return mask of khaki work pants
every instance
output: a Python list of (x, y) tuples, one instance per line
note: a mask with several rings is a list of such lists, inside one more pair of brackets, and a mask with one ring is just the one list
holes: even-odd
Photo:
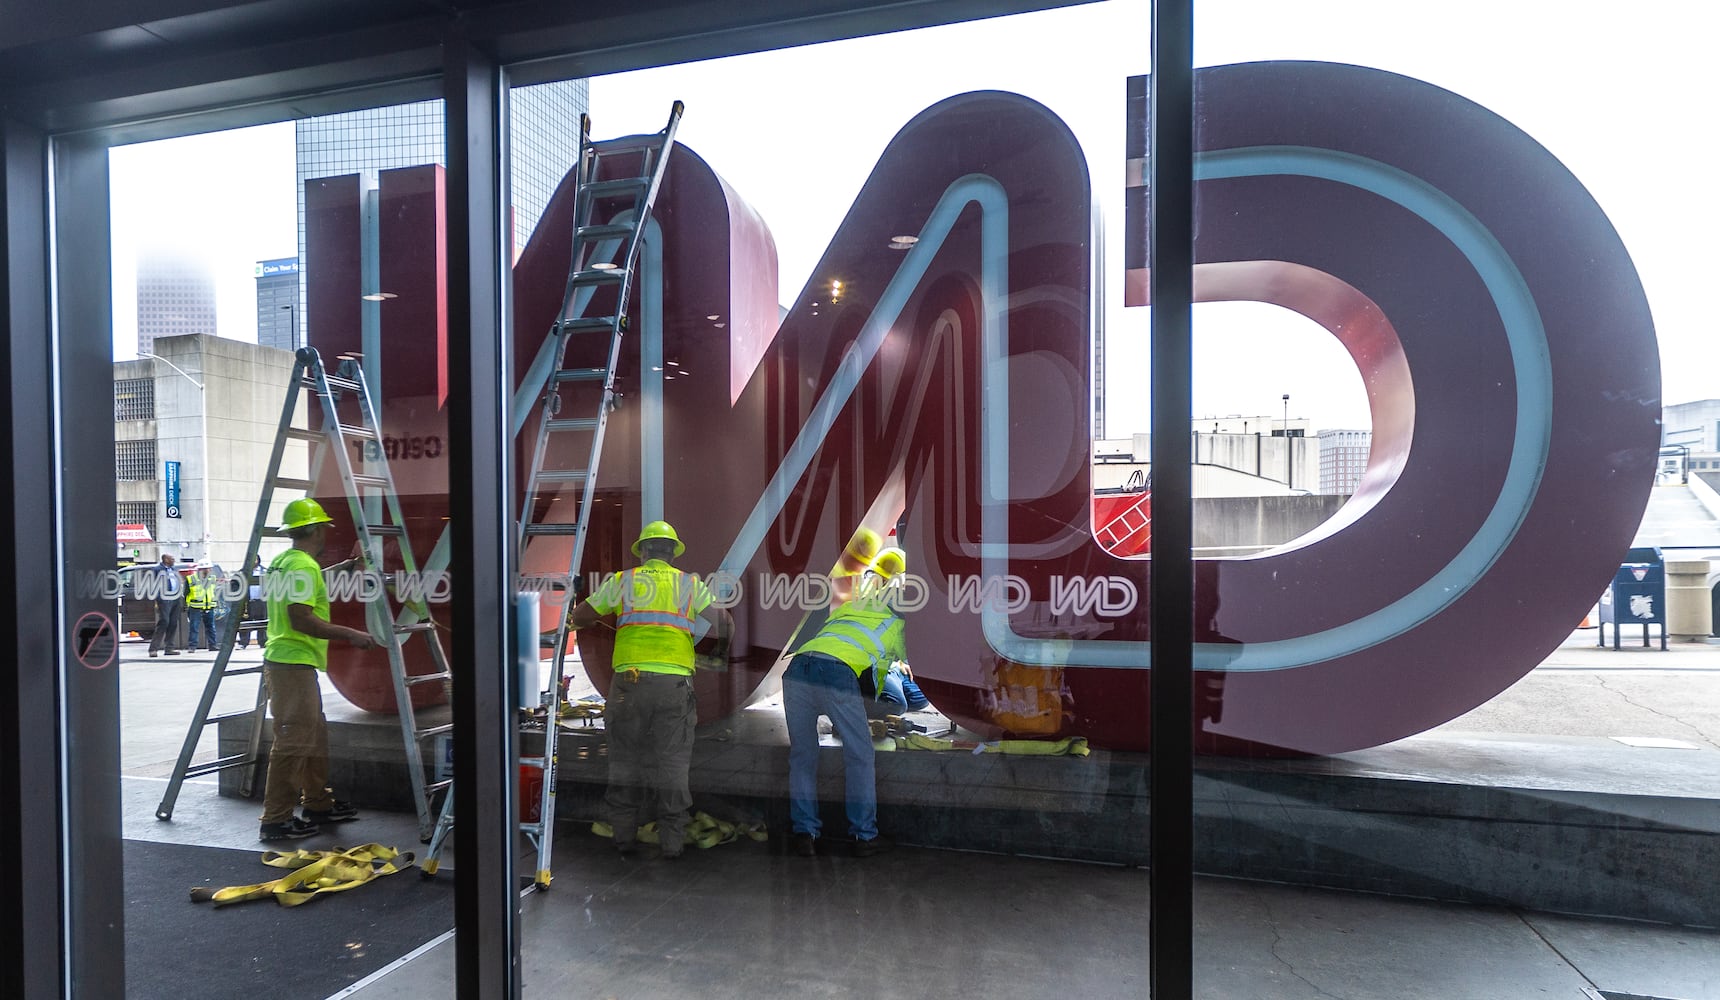
[(273, 743), (270, 752), (261, 823), (271, 823), (287, 821), (302, 798), (305, 809), (326, 811), (333, 808), (334, 796), (327, 783), (329, 765), (326, 721), (324, 717), (317, 670), (307, 666), (264, 662), (264, 675), (272, 719)]
[(689, 772), (698, 709), (691, 676), (621, 670), (615, 674), (606, 702), (605, 719), (608, 743), (609, 775), (604, 805), (617, 846), (634, 843), (639, 825), (655, 813), (664, 853), (680, 854), (691, 803)]

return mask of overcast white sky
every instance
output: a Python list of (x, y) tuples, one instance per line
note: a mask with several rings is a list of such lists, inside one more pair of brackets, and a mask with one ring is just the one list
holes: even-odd
[[(1196, 58), (1203, 65), (1278, 58), (1352, 62), (1424, 79), (1490, 107), (1542, 142), (1584, 182), (1614, 222), (1636, 262), (1657, 321), (1667, 402), (1720, 396), (1720, 345), (1707, 300), (1706, 242), (1720, 223), (1720, 201), (1709, 178), (1710, 52), (1716, 17), (1702, 5), (1663, 0), (1638, 4), (1629, 20), (1598, 0), (1461, 0), (1413, 5), (1361, 0), (1198, 0)], [(593, 79), (593, 130), (599, 137), (658, 129), (674, 98), (689, 106), (679, 135), (761, 212), (778, 239), (784, 304), (792, 301), (888, 140), (914, 115), (941, 98), (975, 89), (1004, 88), (1038, 99), (1064, 118), (1082, 141), (1106, 219), (1108, 290), (1121, 300), (1124, 77), (1149, 70), (1145, 0), (1113, 0), (1084, 7)], [(135, 352), (135, 258), (149, 240), (190, 245), (203, 252), (217, 272), (220, 335), (255, 340), (254, 261), (296, 253), (291, 124), (116, 149), (113, 154), (115, 357)], [(1366, 427), (1361, 381), (1335, 340), (1311, 322), (1269, 305), (1229, 304), (1197, 307), (1195, 415), (1277, 415), (1288, 391), (1292, 417), (1308, 417), (1316, 427)], [(1147, 429), (1146, 310), (1107, 308), (1108, 437)]]

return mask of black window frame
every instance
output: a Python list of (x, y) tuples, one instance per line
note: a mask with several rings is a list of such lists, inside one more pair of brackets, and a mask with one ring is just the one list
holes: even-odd
[[(0, 851), (32, 861), (0, 875), (1, 922), (24, 931), (0, 948), (0, 995), (92, 997), (123, 994), (124, 962), (120, 853), (117, 678), (101, 672), (65, 670), (68, 624), (101, 602), (75, 585), (79, 572), (111, 562), (105, 538), (76, 538), (62, 528), (109, 507), (106, 463), (70, 463), (61, 456), (113, 443), (111, 421), (75, 401), (111, 391), (106, 274), (86, 262), (107, 257), (107, 149), (113, 145), (437, 97), (448, 101), (451, 351), (470, 363), (450, 427), (455, 543), (455, 680), (473, 694), (459, 711), (455, 739), (461, 791), (456, 842), (482, 849), (512, 839), (516, 758), (505, 677), (478, 677), (470, 663), (510, 662), (506, 623), (479, 611), (505, 598), (510, 543), (504, 499), (507, 275), (503, 224), (505, 100), (510, 87), (1065, 6), (1070, 0), (741, 0), (725, 3), (649, 0), (592, 19), (551, 0), (477, 0), (455, 7), (404, 0), (363, 10), (327, 0), (291, 4), (94, 0), (62, 18), (27, 24), (24, 11), (0, 12), (0, 94), (0, 364), (11, 418), (0, 438), (0, 461), (37, 487), (0, 496), (11, 598), (0, 604), (0, 627), (15, 636), (18, 662), (47, 665), (0, 681), (0, 801), (55, 823), (0, 824)], [(1193, 606), (1187, 482), (1155, 483), (1153, 734), (1153, 884), (1151, 946), (1153, 996), (1168, 1000), (1191, 996), (1192, 774), (1189, 722)], [(1192, 118), (1192, 0), (1153, 0), (1153, 420), (1171, 426), (1187, 420)], [(456, 985), (461, 997), (519, 997), (518, 915), (511, 851), (495, 851), (496, 862), (457, 865), (455, 924), (478, 932), (458, 935)], [(1153, 463), (1163, 469), (1188, 469), (1188, 440), (1155, 434)], [(53, 528), (54, 585), (43, 586), (39, 541)], [(50, 858), (56, 892), (41, 890)]]

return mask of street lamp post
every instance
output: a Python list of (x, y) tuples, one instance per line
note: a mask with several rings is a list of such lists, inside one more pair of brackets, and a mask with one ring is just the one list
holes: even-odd
[(1288, 430), (1288, 403), (1291, 395), (1286, 393), (1282, 395), (1284, 417), (1283, 422), (1283, 434), (1286, 450), (1286, 485), (1287, 489), (1293, 488), (1292, 480), (1293, 462), (1293, 455), (1291, 442)]
[(209, 549), (211, 535), (210, 526), (210, 472), (208, 457), (208, 414), (205, 382), (200, 381), (168, 359), (148, 352), (139, 352), (139, 356), (159, 361), (167, 365), (197, 388), (199, 395), (199, 420), (200, 474), (202, 478), (201, 519), (202, 560), (211, 561)]
[(290, 336), (290, 349), (295, 351), (299, 346), (297, 342), (296, 315), (296, 308), (294, 304), (283, 304), (279, 308), (289, 312)]

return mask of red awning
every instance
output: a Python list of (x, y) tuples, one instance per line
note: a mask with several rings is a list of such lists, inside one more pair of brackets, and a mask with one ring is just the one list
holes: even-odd
[(116, 540), (118, 544), (153, 543), (154, 539), (151, 538), (145, 525), (141, 524), (116, 524)]

